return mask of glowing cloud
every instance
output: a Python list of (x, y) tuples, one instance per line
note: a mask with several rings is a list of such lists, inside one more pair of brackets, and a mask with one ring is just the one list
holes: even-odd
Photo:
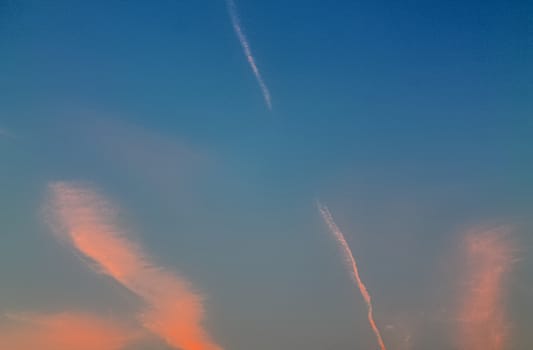
[(460, 348), (471, 350), (501, 350), (510, 348), (507, 343), (509, 323), (506, 317), (503, 303), (505, 282), (506, 275), (509, 271), (514, 258), (512, 245), (505, 239), (506, 231), (502, 228), (483, 231), (477, 230), (468, 233), (465, 240), (467, 266), (466, 270), (468, 286), (460, 301), (459, 320), (460, 321), (458, 331)]
[(140, 334), (127, 329), (112, 322), (88, 314), (70, 313), (48, 315), (30, 314), (22, 314), (6, 315), (12, 325), (0, 328), (0, 349), (32, 350), (37, 349), (48, 350), (95, 350), (120, 350), (138, 338)]
[(269, 110), (272, 110), (272, 105), (271, 98), (269, 90), (264, 81), (261, 75), (251, 51), (251, 48), (242, 28), (234, 0), (227, 0), (227, 6), (228, 10), (234, 30), (243, 49), (244, 54), (253, 72), (261, 90), (266, 104)]
[(155, 265), (139, 246), (128, 240), (124, 231), (120, 229), (116, 222), (116, 211), (105, 198), (87, 186), (62, 182), (50, 185), (50, 199), (48, 207), (52, 215), (52, 223), (60, 238), (66, 239), (81, 253), (92, 261), (100, 272), (111, 277), (142, 299), (148, 307), (139, 317), (144, 327), (163, 339), (172, 347), (187, 350), (220, 350), (220, 347), (211, 341), (201, 324), (203, 318), (204, 310), (201, 297), (192, 291), (190, 284), (182, 278), (174, 275)]
[(327, 207), (318, 202), (317, 205), (321, 215), (327, 226), (339, 245), (346, 263), (351, 269), (352, 276), (363, 297), (368, 309), (368, 320), (377, 340), (379, 346), (381, 350), (386, 350), (386, 348), (380, 332), (375, 322), (373, 312), (373, 308), (370, 295), (365, 285), (361, 279), (356, 261), (350, 248), (343, 234), (334, 221), (332, 216)]

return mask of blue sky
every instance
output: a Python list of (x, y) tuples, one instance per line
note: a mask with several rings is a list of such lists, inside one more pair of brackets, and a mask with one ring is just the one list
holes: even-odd
[[(331, 2), (308, 0), (236, 1), (241, 22), (262, 75), (272, 94), (273, 111), (268, 110), (232, 27), (224, 1), (54, 1), (0, 0), (0, 157), (3, 166), (0, 175), (0, 289), (1, 313), (15, 310), (49, 312), (64, 308), (82, 308), (126, 317), (135, 301), (113, 282), (90, 271), (50, 235), (41, 213), (48, 183), (56, 181), (87, 181), (118, 205), (133, 235), (159, 263), (189, 278), (206, 296), (206, 328), (224, 349), (325, 349), (371, 348), (375, 343), (366, 321), (366, 310), (313, 203), (319, 198), (328, 205), (351, 244), (374, 300), (377, 320), (391, 349), (448, 349), (453, 343), (455, 289), (461, 268), (455, 265), (465, 231), (480, 225), (508, 225), (521, 257), (507, 283), (505, 304), (514, 333), (511, 349), (527, 349), (533, 345), (527, 326), (533, 322), (531, 264), (533, 192), (532, 14), (533, 6), (529, 1), (415, 1)], [(166, 349), (160, 341), (139, 349)], [(401, 340), (410, 333), (409, 345)]]

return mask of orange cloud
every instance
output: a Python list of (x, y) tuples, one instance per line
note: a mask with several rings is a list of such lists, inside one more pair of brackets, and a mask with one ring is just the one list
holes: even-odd
[(0, 349), (32, 350), (37, 349), (48, 350), (95, 350), (118, 350), (123, 348), (134, 340), (138, 338), (139, 334), (107, 320), (101, 319), (91, 315), (76, 313), (63, 313), (49, 315), (31, 314), (9, 315), (12, 325), (0, 329)]
[(201, 297), (194, 292), (187, 281), (155, 265), (139, 246), (128, 240), (124, 231), (120, 229), (116, 222), (116, 211), (104, 198), (89, 187), (78, 184), (61, 182), (50, 185), (50, 195), (49, 209), (51, 210), (54, 228), (61, 238), (66, 239), (80, 252), (91, 260), (101, 272), (111, 277), (142, 299), (147, 307), (140, 317), (143, 326), (166, 341), (171, 346), (185, 350), (220, 350), (219, 346), (212, 342), (202, 326), (204, 311)]
[(483, 231), (472, 231), (467, 235), (465, 240), (467, 264), (466, 270), (468, 287), (461, 297), (459, 316), (459, 339), (460, 349), (477, 350), (501, 350), (509, 348), (507, 342), (510, 325), (505, 313), (504, 298), (506, 275), (510, 270), (513, 259), (513, 249), (509, 241), (505, 239), (506, 232), (503, 228)]

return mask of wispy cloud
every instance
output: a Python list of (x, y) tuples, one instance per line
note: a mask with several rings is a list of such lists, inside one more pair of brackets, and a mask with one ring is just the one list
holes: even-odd
[(0, 349), (30, 350), (39, 349), (46, 350), (95, 350), (118, 350), (123, 349), (135, 340), (139, 338), (140, 334), (114, 322), (88, 314), (68, 312), (57, 314), (13, 314), (7, 315), (9, 325), (4, 325), (0, 330)]
[(163, 196), (165, 204), (178, 202), (180, 198), (184, 198), (184, 191), (190, 191), (190, 181), (196, 179), (200, 171), (209, 171), (214, 164), (212, 156), (207, 150), (196, 147), (175, 135), (169, 136), (164, 133), (149, 129), (142, 126), (98, 111), (82, 112), (72, 111), (83, 116), (75, 119), (63, 119), (58, 123), (57, 134), (53, 134), (62, 148), (66, 144), (76, 149), (78, 157), (83, 157), (87, 161), (105, 165), (104, 170), (129, 174), (126, 182), (133, 182), (137, 186), (146, 186), (160, 203)]
[(508, 339), (508, 332), (510, 325), (507, 319), (504, 304), (504, 300), (506, 276), (509, 272), (514, 259), (514, 251), (507, 237), (508, 233), (504, 227), (485, 230), (475, 230), (467, 234), (465, 241), (467, 285), (461, 297), (460, 302), (458, 332), (458, 339), (461, 349), (482, 350), (501, 350), (509, 348)]
[(248, 41), (244, 33), (238, 14), (237, 8), (234, 0), (227, 0), (227, 6), (228, 10), (234, 30), (243, 49), (244, 55), (245, 55), (250, 66), (261, 90), (266, 104), (269, 110), (272, 110), (272, 105), (270, 92), (266, 84), (263, 79), (261, 74), (257, 66), (255, 59), (253, 55)]
[(98, 271), (111, 277), (142, 299), (147, 306), (139, 317), (144, 327), (163, 339), (172, 347), (187, 350), (221, 350), (210, 338), (202, 325), (204, 310), (201, 296), (194, 292), (188, 281), (167, 271), (153, 263), (140, 246), (128, 240), (126, 233), (117, 225), (116, 210), (105, 198), (90, 187), (85, 185), (63, 182), (50, 184), (50, 200), (47, 208), (52, 215), (52, 224), (59, 237), (66, 240), (78, 251), (91, 260)]
[(319, 202), (317, 202), (318, 209), (323, 219), (327, 225), (331, 233), (336, 240), (342, 252), (342, 254), (347, 264), (351, 270), (352, 276), (367, 306), (368, 314), (367, 313), (368, 320), (377, 340), (379, 346), (381, 350), (386, 350), (386, 348), (380, 332), (376, 324), (373, 313), (373, 307), (370, 295), (366, 286), (361, 279), (357, 263), (349, 246), (342, 232), (336, 224), (328, 208)]
[(0, 127), (0, 138), (3, 137), (12, 137), (12, 133), (6, 129)]

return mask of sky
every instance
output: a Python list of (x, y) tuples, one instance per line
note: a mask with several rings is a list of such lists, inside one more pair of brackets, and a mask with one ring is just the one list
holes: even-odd
[(374, 349), (405, 350), (527, 350), (533, 348), (533, 259), (533, 3), (529, 1), (379, 1), (249, 0), (72, 1), (0, 0), (0, 348), (59, 350), (106, 350)]

